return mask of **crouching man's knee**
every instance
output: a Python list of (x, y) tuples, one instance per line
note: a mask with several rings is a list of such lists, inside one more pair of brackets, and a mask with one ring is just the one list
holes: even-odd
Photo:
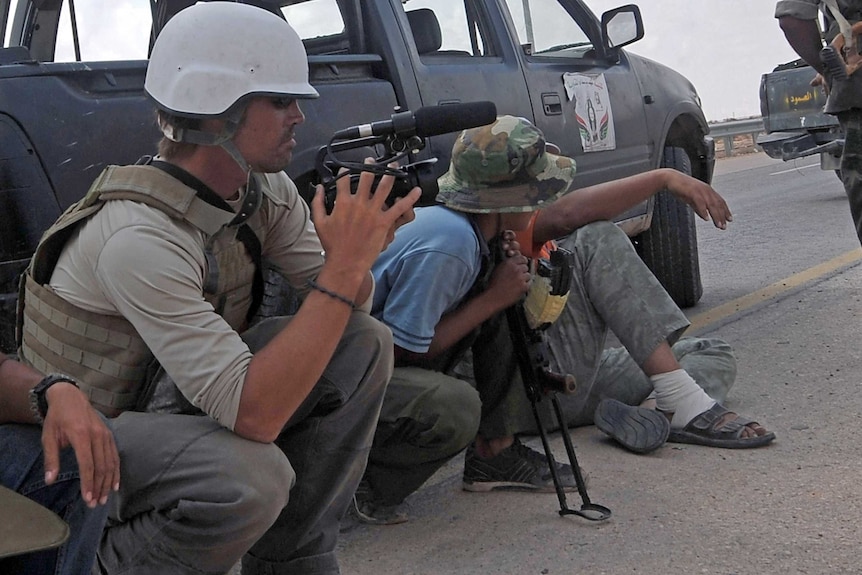
[(238, 527), (240, 531), (237, 536), (243, 537), (242, 531), (248, 532), (246, 537), (253, 543), (273, 524), (289, 500), (289, 493), (296, 481), (296, 475), (286, 456), (276, 445), (251, 442), (250, 453), (242, 465), (233, 466), (228, 473), (227, 480), (238, 495), (229, 513), (238, 515), (241, 523)]
[(296, 480), (294, 469), (277, 445), (254, 442), (238, 436), (208, 417), (165, 414), (126, 412), (112, 421), (121, 459), (123, 480), (102, 539), (99, 555), (100, 564), (105, 572), (168, 573), (181, 572), (190, 565), (203, 572), (227, 572), (270, 527), (287, 504), (289, 493)]
[(393, 371), (394, 361), (394, 349), (391, 331), (382, 323), (365, 313), (353, 312), (340, 342), (324, 374), (324, 378), (342, 397), (342, 401), (359, 395), (380, 400)]
[(387, 393), (387, 399), (381, 419), (384, 428), (403, 429), (395, 435), (402, 437), (409, 436), (408, 442), (412, 447), (435, 452), (431, 458), (450, 457), (464, 449), (475, 437), (479, 426), (482, 405), (479, 394), (469, 383), (440, 373), (415, 367), (399, 367), (395, 371)]
[[(225, 451), (223, 463), (208, 483), (208, 493), (202, 493), (198, 501), (180, 501), (174, 516), (194, 527), (194, 543), (184, 542), (199, 566), (206, 567), (206, 572), (216, 572), (234, 564), (271, 528), (288, 502), (290, 492), (296, 481), (296, 475), (286, 456), (275, 444), (258, 443), (234, 436), (223, 444)], [(184, 539), (182, 534), (174, 534), (175, 538)]]
[(440, 434), (444, 437), (449, 437), (449, 445), (456, 446), (458, 451), (467, 447), (473, 440), (478, 432), (481, 416), (482, 404), (479, 394), (474, 388), (457, 379), (458, 385), (449, 386), (445, 391), (437, 392), (440, 394), (441, 406), (447, 406), (439, 412), (446, 415), (439, 422)]

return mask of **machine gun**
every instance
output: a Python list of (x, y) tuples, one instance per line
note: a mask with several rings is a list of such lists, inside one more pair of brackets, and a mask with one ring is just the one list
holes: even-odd
[[(550, 252), (549, 259), (537, 259), (532, 288), (524, 300), (507, 309), (506, 314), (515, 354), (526, 391), (541, 438), (560, 505), (559, 515), (563, 516), (573, 514), (594, 521), (605, 520), (611, 516), (611, 510), (590, 501), (564, 416), (556, 393), (575, 393), (576, 383), (573, 376), (556, 374), (550, 371), (544, 330), (556, 319), (565, 304), (572, 277), (572, 253), (558, 248)], [(538, 409), (539, 402), (546, 397), (550, 398), (582, 502), (580, 509), (569, 509), (549, 443), (546, 430)]]
[[(423, 107), (413, 111), (396, 111), (389, 119), (351, 127), (335, 132), (328, 144), (320, 148), (316, 156), (315, 167), (318, 183), (324, 185), (324, 195), (327, 212), (331, 212), (335, 201), (337, 180), (342, 177), (349, 177), (354, 191), (361, 172), (372, 172), (377, 182), (382, 176), (389, 175), (396, 179), (389, 197), (390, 203), (405, 195), (414, 187), (421, 187), (422, 194), (416, 205), (421, 206), (433, 205), (438, 191), (436, 176), (432, 169), (437, 157), (400, 165), (401, 161), (425, 148), (427, 137), (448, 133), (492, 123), (496, 118), (496, 105), (489, 100), (469, 103)], [(378, 154), (371, 163), (348, 159), (345, 151), (371, 148)]]

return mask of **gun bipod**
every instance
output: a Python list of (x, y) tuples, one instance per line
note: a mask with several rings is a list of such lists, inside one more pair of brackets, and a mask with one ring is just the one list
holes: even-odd
[[(510, 334), (525, 388), (540, 435), (560, 505), (559, 515), (577, 515), (592, 521), (601, 521), (611, 517), (611, 509), (590, 501), (583, 476), (575, 454), (569, 431), (555, 390), (546, 386), (542, 386), (541, 382), (547, 380), (546, 359), (542, 350), (545, 343), (540, 331), (530, 330), (525, 317), (522, 304), (516, 304), (506, 311)], [(577, 489), (582, 501), (581, 509), (573, 509), (568, 506), (566, 496), (562, 486), (554, 457), (551, 450), (546, 430), (538, 409), (538, 403), (544, 395), (550, 398), (563, 440), (575, 480)]]

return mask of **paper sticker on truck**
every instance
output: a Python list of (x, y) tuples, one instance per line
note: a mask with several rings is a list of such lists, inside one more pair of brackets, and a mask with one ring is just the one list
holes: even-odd
[(606, 81), (603, 74), (566, 73), (562, 76), (568, 98), (575, 103), (574, 110), (579, 129), (582, 147), (585, 152), (612, 150), (616, 149), (616, 142), (611, 104)]

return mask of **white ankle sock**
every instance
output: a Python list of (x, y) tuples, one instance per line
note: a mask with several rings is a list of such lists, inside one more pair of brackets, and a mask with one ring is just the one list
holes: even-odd
[(682, 368), (670, 372), (649, 376), (655, 390), (656, 402), (656, 408), (661, 411), (674, 413), (671, 423), (672, 428), (682, 428), (696, 416), (712, 407), (716, 403)]

